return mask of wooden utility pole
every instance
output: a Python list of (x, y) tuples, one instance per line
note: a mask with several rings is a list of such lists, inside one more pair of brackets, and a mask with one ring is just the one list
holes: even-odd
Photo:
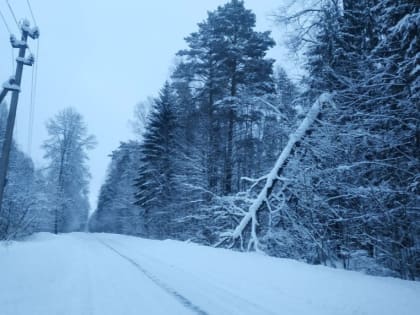
[(9, 91), (12, 91), (12, 96), (8, 116), (0, 163), (0, 210), (3, 203), (3, 197), (6, 184), (7, 173), (9, 164), (9, 158), (13, 137), (13, 133), (20, 90), (23, 68), (24, 65), (31, 66), (33, 65), (34, 59), (33, 55), (25, 56), (28, 46), (27, 41), (28, 37), (36, 40), (39, 36), (39, 31), (37, 27), (33, 28), (30, 28), (30, 24), (27, 20), (23, 20), (21, 27), (21, 40), (17, 40), (12, 34), (10, 41), (13, 48), (19, 48), (19, 53), (16, 59), (17, 65), (15, 75), (7, 82), (3, 85), (3, 89), (0, 95), (0, 104)]

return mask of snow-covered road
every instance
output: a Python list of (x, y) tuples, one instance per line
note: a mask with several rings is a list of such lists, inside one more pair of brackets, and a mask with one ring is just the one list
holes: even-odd
[(304, 314), (317, 315), (364, 314), (368, 315), (407, 314), (417, 314), (420, 307), (420, 283), (396, 279), (367, 276), (359, 273), (308, 265), (287, 259), (277, 259), (256, 254), (240, 253), (173, 241), (154, 241), (118, 235), (73, 233), (64, 235), (39, 234), (25, 242), (0, 243), (0, 315), (119, 315), (142, 314), (146, 315), (197, 314), (233, 315), (260, 314)]

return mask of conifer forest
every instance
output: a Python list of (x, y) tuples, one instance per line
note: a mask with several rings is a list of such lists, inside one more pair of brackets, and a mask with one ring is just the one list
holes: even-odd
[[(89, 154), (99, 144), (83, 115), (73, 106), (60, 110), (45, 123), (42, 167), (35, 163), (15, 139), (12, 143), (8, 173), (0, 215), (0, 240), (7, 242), (21, 241), (40, 231), (56, 234), (79, 232), (120, 234), (148, 240), (172, 240), (241, 252), (256, 252), (266, 256), (290, 259), (308, 264), (355, 271), (375, 276), (392, 277), (415, 282), (420, 279), (420, 4), (413, 0), (332, 0), (310, 1), (311, 5), (294, 6), (279, 2), (278, 9), (271, 13), (272, 29), (288, 29), (287, 38), (276, 38), (271, 31), (257, 28), (257, 16), (247, 5), (247, 1), (231, 0), (211, 9), (189, 34), (185, 34), (184, 48), (174, 55), (167, 80), (161, 83), (160, 93), (138, 102), (131, 116), (126, 118), (134, 131), (130, 140), (123, 140), (109, 155), (110, 162), (95, 205), (89, 205), (90, 184)], [(296, 56), (302, 69), (299, 76), (292, 75), (269, 52), (274, 46), (286, 44), (290, 54)], [(0, 145), (5, 141), (9, 102), (5, 99), (0, 109)], [(115, 129), (127, 127), (112, 125)]]

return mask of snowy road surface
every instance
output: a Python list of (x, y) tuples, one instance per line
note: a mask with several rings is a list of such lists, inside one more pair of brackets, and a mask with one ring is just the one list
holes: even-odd
[(355, 315), (420, 314), (420, 283), (390, 278), (372, 277), (359, 273), (308, 265), (287, 259), (277, 259), (256, 254), (240, 253), (173, 241), (154, 241), (118, 235), (76, 233), (57, 236), (42, 233), (25, 242), (0, 243), (0, 315), (145, 315), (198, 314), (233, 315), (262, 314)]

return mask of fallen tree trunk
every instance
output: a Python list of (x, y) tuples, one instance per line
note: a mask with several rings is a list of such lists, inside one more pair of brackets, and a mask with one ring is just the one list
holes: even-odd
[(268, 175), (263, 177), (266, 181), (264, 186), (256, 198), (249, 207), (247, 212), (233, 232), (232, 237), (234, 240), (241, 237), (243, 232), (248, 225), (251, 224), (251, 237), (247, 247), (249, 251), (252, 247), (258, 251), (258, 240), (256, 228), (258, 224), (257, 215), (258, 211), (262, 208), (265, 203), (268, 205), (268, 200), (273, 190), (276, 183), (279, 179), (288, 159), (297, 143), (303, 138), (315, 121), (320, 112), (323, 105), (326, 104), (333, 104), (331, 95), (327, 93), (323, 93), (312, 106), (304, 119), (296, 131), (290, 135), (287, 143), (277, 160), (273, 168)]

